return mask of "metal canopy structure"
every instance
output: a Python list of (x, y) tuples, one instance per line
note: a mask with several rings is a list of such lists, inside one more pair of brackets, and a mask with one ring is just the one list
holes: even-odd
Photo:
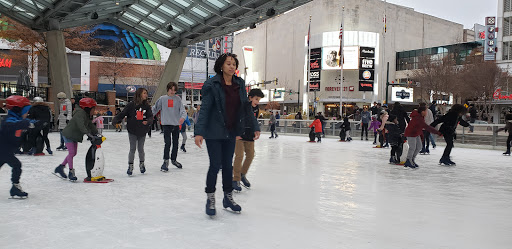
[(35, 30), (44, 31), (55, 30), (107, 22), (113, 24), (170, 48), (174, 48), (220, 36), (245, 28), (274, 16), (285, 12), (311, 1), (312, 0), (244, 0), (240, 1), (228, 0), (0, 0), (0, 13), (5, 15)]

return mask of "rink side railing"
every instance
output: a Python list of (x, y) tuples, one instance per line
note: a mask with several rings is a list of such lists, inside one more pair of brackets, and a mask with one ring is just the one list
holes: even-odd
[[(503, 131), (498, 133), (495, 132), (506, 125), (502, 124), (476, 124), (475, 122), (473, 132), (468, 128), (463, 127), (459, 125), (457, 129), (457, 138), (454, 143), (469, 144), (493, 146), (493, 148), (506, 146), (506, 142), (508, 134)], [(279, 119), (276, 129), (278, 134), (292, 134), (303, 135), (307, 137), (310, 131), (309, 125), (314, 121), (312, 120)], [(338, 137), (340, 132), (339, 124), (342, 122), (329, 120), (326, 123), (324, 130), (326, 137)], [(361, 136), (361, 121), (350, 121), (351, 125), (351, 137), (356, 140), (359, 140)], [(115, 130), (115, 126), (111, 124), (113, 116), (103, 116), (104, 120), (104, 130)], [(260, 126), (261, 132), (270, 132), (269, 119), (258, 119)], [(369, 130), (368, 135), (369, 140), (373, 140), (374, 136), (373, 131)], [(435, 141), (444, 142), (444, 139), (436, 136)], [(122, 121), (123, 131), (126, 131), (126, 122)], [(0, 114), (2, 119), (5, 114)], [(191, 118), (188, 119), (192, 122)], [(188, 129), (189, 131), (194, 129)]]
[[(470, 129), (459, 125), (457, 128), (457, 138), (454, 143), (468, 144), (485, 145), (493, 146), (493, 148), (506, 146), (506, 141), (509, 134), (503, 131), (496, 134), (497, 130), (505, 126), (504, 124), (472, 124), (473, 128), (473, 132), (470, 132)], [(309, 125), (314, 121), (312, 120), (303, 120), (279, 119), (279, 123), (276, 127), (277, 134), (301, 134), (307, 137), (310, 131)], [(340, 121), (326, 121), (326, 124), (324, 130), (326, 136), (330, 137), (334, 136), (338, 137), (340, 132)], [(351, 125), (351, 137), (355, 140), (359, 140), (361, 136), (361, 121), (350, 121)], [(258, 119), (260, 126), (262, 132), (270, 132), (269, 119)], [(368, 135), (369, 140), (373, 140), (374, 136), (373, 131), (369, 130)], [(444, 142), (444, 139), (436, 136), (435, 141)]]

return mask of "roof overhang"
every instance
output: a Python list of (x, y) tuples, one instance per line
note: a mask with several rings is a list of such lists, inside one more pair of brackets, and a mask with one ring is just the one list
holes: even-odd
[(98, 24), (105, 22), (111, 23), (169, 48), (174, 48), (220, 36), (248, 27), (252, 24), (261, 22), (267, 19), (303, 5), (312, 0), (244, 0), (240, 1), (228, 0), (0, 0), (0, 13), (9, 17), (35, 30), (42, 31), (54, 30)]

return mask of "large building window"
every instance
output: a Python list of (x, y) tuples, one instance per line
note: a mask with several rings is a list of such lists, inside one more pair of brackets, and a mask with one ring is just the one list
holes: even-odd
[(503, 36), (510, 36), (512, 34), (511, 29), (512, 17), (508, 17), (503, 19)]
[(512, 60), (512, 42), (503, 42), (502, 57), (503, 60)]
[(505, 12), (509, 12), (512, 11), (512, 0), (504, 0), (504, 10)]

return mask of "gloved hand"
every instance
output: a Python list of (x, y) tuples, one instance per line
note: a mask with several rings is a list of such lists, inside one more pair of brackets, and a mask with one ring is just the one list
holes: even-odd
[(34, 120), (33, 119), (29, 120), (30, 124), (29, 125), (29, 129), (42, 129), (47, 123), (48, 122), (44, 122), (39, 120)]

